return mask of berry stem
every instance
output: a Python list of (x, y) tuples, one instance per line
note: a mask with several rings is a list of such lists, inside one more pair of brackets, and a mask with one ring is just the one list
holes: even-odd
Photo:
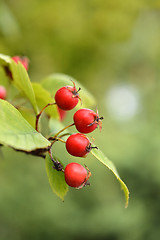
[(57, 138), (58, 135), (65, 130), (70, 127), (76, 125), (73, 123), (69, 125), (62, 129), (57, 133), (56, 134), (55, 136), (54, 134), (54, 138)]
[(63, 140), (61, 138), (65, 136), (72, 135), (71, 133), (64, 133), (66, 134), (61, 134), (57, 139), (54, 135), (53, 138), (51, 135), (48, 139), (49, 141), (59, 139)]
[(50, 144), (53, 145), (53, 143), (57, 141), (62, 141), (60, 142), (66, 143), (66, 141), (60, 138), (50, 137), (49, 136), (48, 140), (51, 141), (53, 140), (54, 141)]
[(59, 136), (59, 138), (61, 138), (68, 135), (71, 135), (71, 133), (66, 133)]
[(66, 143), (66, 141), (60, 138), (56, 138), (56, 140), (61, 142)]
[(36, 117), (36, 121), (35, 126), (36, 131), (39, 132), (38, 127), (39, 119), (43, 112), (48, 106), (54, 105), (57, 103), (53, 102), (55, 103), (49, 103), (44, 107), (42, 109)]

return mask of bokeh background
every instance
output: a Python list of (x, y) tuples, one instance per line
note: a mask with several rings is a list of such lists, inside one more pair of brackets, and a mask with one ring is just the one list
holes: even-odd
[[(18, 0), (0, 0), (0, 52), (11, 56), (24, 54), (29, 57), (30, 61), (29, 73), (32, 81), (39, 81), (48, 74), (58, 72), (68, 74), (79, 80), (97, 99), (97, 104), (100, 114), (104, 116), (103, 130), (100, 134), (98, 130), (94, 133), (95, 142), (115, 164), (122, 178), (130, 189), (130, 201), (128, 209), (124, 209), (124, 197), (116, 178), (102, 165), (89, 155), (85, 162), (92, 172), (91, 185), (79, 191), (71, 188), (63, 202), (51, 191), (45, 170), (44, 160), (3, 148), (0, 158), (0, 240), (29, 240), (71, 239), (128, 240), (156, 240), (160, 238), (160, 126), (160, 31), (160, 0), (136, 0), (132, 1), (128, 0), (72, 0), (68, 1), (62, 0)], [(75, 160), (66, 153), (62, 146), (57, 146), (56, 153), (65, 163)], [(66, 123), (71, 121), (72, 114), (65, 119)]]

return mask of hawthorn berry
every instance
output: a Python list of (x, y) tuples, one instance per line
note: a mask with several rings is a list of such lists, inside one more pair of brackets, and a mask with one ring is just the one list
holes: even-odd
[(5, 99), (7, 94), (6, 89), (4, 86), (0, 85), (0, 99)]
[(74, 123), (76, 127), (77, 130), (82, 133), (89, 133), (93, 131), (97, 128), (98, 124), (100, 126), (100, 130), (102, 128), (102, 124), (101, 120), (104, 118), (102, 117), (99, 118), (98, 112), (95, 113), (93, 110), (85, 108), (82, 109), (79, 109), (74, 115), (73, 117)]
[(66, 183), (71, 187), (80, 188), (86, 185), (87, 184), (87, 180), (88, 180), (91, 174), (90, 172), (88, 173), (86, 169), (81, 165), (77, 163), (73, 162), (71, 163), (70, 163), (66, 166), (64, 171), (65, 179)]
[(18, 63), (19, 62), (23, 65), (26, 70), (28, 70), (28, 62), (29, 62), (27, 57), (23, 56), (25, 57), (15, 56), (14, 56), (13, 55), (12, 60), (14, 60), (14, 62)]
[(86, 135), (80, 133), (76, 133), (71, 135), (70, 135), (67, 140), (66, 143), (66, 148), (69, 154), (70, 154), (77, 157), (85, 157), (91, 150), (92, 149), (90, 140), (89, 139)]
[(73, 87), (71, 86), (65, 86), (61, 88), (56, 92), (55, 97), (56, 104), (59, 105), (57, 106), (63, 110), (67, 110), (65, 111), (73, 109), (78, 103), (79, 99), (80, 99), (79, 95), (78, 91), (79, 93), (80, 87), (77, 92), (77, 89), (76, 91), (75, 82)]

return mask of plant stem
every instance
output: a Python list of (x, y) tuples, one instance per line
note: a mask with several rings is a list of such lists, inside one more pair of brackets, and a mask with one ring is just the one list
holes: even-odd
[(55, 103), (49, 103), (44, 107), (42, 109), (36, 117), (36, 121), (35, 126), (36, 131), (38, 131), (39, 133), (38, 128), (39, 119), (42, 113), (48, 106), (54, 105), (57, 103), (53, 102)]
[(55, 141), (60, 141), (64, 143), (66, 143), (66, 141), (60, 138), (50, 137), (48, 139), (49, 141), (53, 140), (54, 141), (50, 144), (53, 145), (52, 143), (57, 142)]
[(61, 142), (66, 143), (66, 141), (60, 138), (56, 138), (56, 140)]
[(71, 124), (62, 129), (57, 133), (56, 134), (55, 136), (54, 134), (54, 138), (55, 138), (62, 132), (68, 128), (75, 125), (74, 123)]
[(71, 135), (71, 133), (66, 133), (59, 136), (59, 138), (61, 138), (68, 135)]
[[(55, 133), (57, 134), (52, 137), (49, 137), (48, 139), (49, 141), (52, 140), (54, 141), (51, 143), (51, 147), (56, 141), (60, 141), (64, 143), (66, 142), (59, 137), (58, 139), (57, 137), (59, 134), (68, 128), (76, 124), (73, 123), (69, 125), (62, 129), (57, 133)], [(62, 137), (69, 134), (67, 132), (66, 134), (62, 134), (61, 137)]]

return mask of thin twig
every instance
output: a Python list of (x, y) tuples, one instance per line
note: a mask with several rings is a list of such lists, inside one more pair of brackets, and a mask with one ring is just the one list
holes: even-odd
[(59, 136), (59, 138), (61, 138), (68, 135), (72, 135), (72, 133), (66, 133)]
[(54, 134), (54, 138), (55, 138), (62, 132), (68, 128), (75, 125), (74, 123), (71, 124), (62, 129), (57, 133), (56, 134), (55, 136)]
[(54, 105), (57, 103), (53, 102), (55, 103), (49, 103), (44, 107), (42, 109), (36, 117), (36, 121), (35, 126), (36, 131), (40, 132), (38, 130), (38, 125), (39, 119), (42, 113), (48, 106)]
[(66, 143), (66, 141), (60, 138), (50, 137), (47, 139), (50, 141), (54, 140), (53, 141), (51, 144), (52, 146), (54, 142), (59, 141), (65, 143)]

